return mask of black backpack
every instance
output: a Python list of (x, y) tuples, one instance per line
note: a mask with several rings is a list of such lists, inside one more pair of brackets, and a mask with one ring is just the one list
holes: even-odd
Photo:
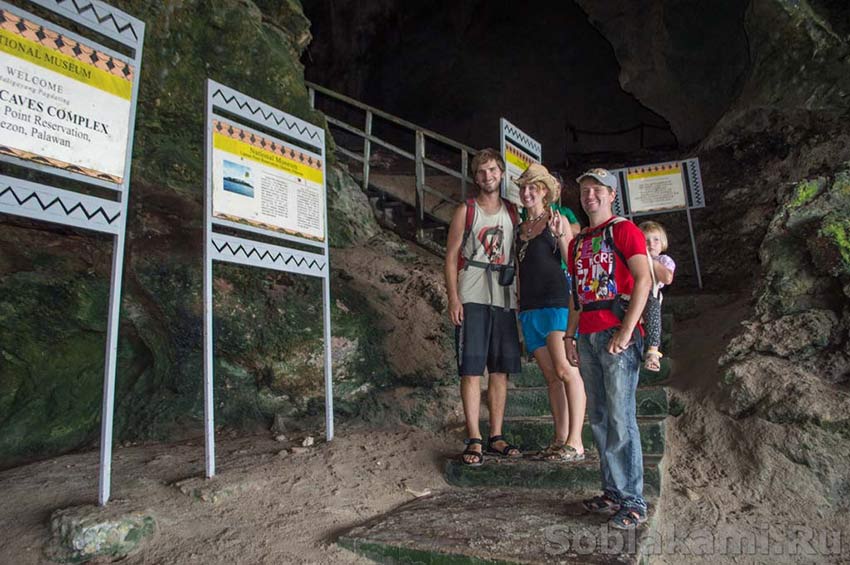
[[(572, 291), (575, 298), (575, 304), (578, 309), (584, 311), (611, 310), (621, 321), (629, 302), (617, 294), (606, 300), (601, 300), (582, 306), (578, 302), (577, 276), (572, 276), (571, 281)], [(614, 252), (623, 264), (627, 266), (627, 261), (621, 250), (616, 246), (613, 234), (614, 225), (627, 220), (618, 216), (606, 224), (602, 231), (603, 239)], [(579, 233), (571, 242), (574, 261), (578, 261), (581, 242), (588, 237), (594, 235), (598, 232), (598, 228), (587, 228)], [(657, 296), (657, 284), (651, 258), (647, 248), (646, 255), (649, 262), (650, 273), (652, 280), (652, 290), (653, 296)], [(613, 260), (608, 277), (614, 280), (617, 261)]]

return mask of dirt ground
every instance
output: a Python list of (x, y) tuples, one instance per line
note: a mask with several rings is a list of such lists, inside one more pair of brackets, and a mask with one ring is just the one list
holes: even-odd
[[(301, 453), (289, 453), (287, 447), (301, 442), (279, 442), (268, 436), (221, 438), (217, 444), (217, 476), (211, 481), (203, 481), (204, 453), (203, 439), (173, 444), (141, 445), (114, 450), (112, 503), (153, 514), (158, 522), (158, 533), (140, 552), (121, 561), (126, 564), (239, 563), (365, 563), (370, 562), (332, 544), (339, 533), (427, 492), (447, 488), (440, 469), (452, 446), (444, 438), (412, 429), (380, 430), (341, 425), (333, 442), (325, 443), (318, 434), (316, 444)], [(45, 563), (45, 543), (49, 538), (49, 516), (56, 509), (97, 503), (98, 452), (89, 452), (60, 457), (0, 472), (0, 485), (5, 501), (0, 510), (0, 563), (23, 565)], [(206, 501), (182, 493), (179, 485), (200, 486), (210, 499), (216, 494), (222, 499)]]
[[(417, 496), (449, 488), (442, 476), (443, 460), (459, 451), (459, 431), (436, 434), (411, 428), (377, 429), (358, 424), (339, 425), (332, 443), (321, 441), (321, 431), (315, 429), (316, 445), (294, 454), (289, 450), (300, 445), (304, 433), (279, 443), (270, 435), (239, 437), (232, 434), (218, 439), (218, 475), (212, 482), (201, 479), (205, 462), (202, 438), (173, 444), (139, 445), (115, 449), (113, 472), (113, 502), (137, 510), (147, 510), (157, 518), (158, 532), (142, 551), (121, 561), (128, 564), (181, 563), (363, 563), (369, 562), (333, 544), (338, 535)], [(658, 547), (651, 562), (665, 564), (694, 563), (850, 563), (841, 545), (850, 545), (848, 526), (833, 519), (841, 506), (822, 492), (807, 466), (794, 465), (782, 450), (793, 430), (758, 419), (732, 419), (716, 409), (719, 353), (748, 311), (747, 300), (710, 297), (697, 302), (700, 315), (676, 324), (676, 366), (671, 391), (685, 412), (668, 420), (664, 488), (659, 508)], [(96, 502), (98, 453), (90, 452), (63, 456), (0, 472), (0, 491), (5, 499), (0, 511), (0, 563), (31, 564), (44, 563), (50, 515), (56, 509)], [(740, 536), (753, 532), (755, 547), (719, 546), (722, 536)], [(801, 527), (815, 536), (808, 542), (794, 546), (787, 541), (788, 532)], [(180, 492), (198, 488), (207, 501)]]

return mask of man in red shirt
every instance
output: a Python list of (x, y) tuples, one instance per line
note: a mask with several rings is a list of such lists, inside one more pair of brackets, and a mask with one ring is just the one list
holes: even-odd
[(567, 266), (575, 282), (565, 346), (568, 361), (579, 368), (587, 394), (589, 419), (595, 443), (600, 455), (603, 494), (584, 502), (585, 507), (592, 512), (615, 513), (608, 523), (620, 529), (633, 529), (646, 520), (646, 503), (643, 497), (643, 462), (636, 412), (635, 397), (643, 348), (642, 332), (639, 323), (651, 285), (644, 235), (632, 222), (615, 216), (611, 208), (617, 195), (617, 178), (607, 170), (596, 167), (578, 177), (581, 205), (589, 217), (590, 225), (578, 235), (570, 249)]

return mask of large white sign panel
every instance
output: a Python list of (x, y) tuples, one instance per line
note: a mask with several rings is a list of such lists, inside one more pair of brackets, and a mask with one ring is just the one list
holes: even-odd
[(628, 195), (631, 214), (651, 211), (681, 209), (685, 208), (687, 203), (681, 162), (669, 162), (628, 168), (627, 173)]
[(502, 154), (505, 161), (506, 169), (503, 182), (502, 196), (508, 200), (520, 206), (519, 188), (513, 181), (523, 173), (530, 164), (542, 162), (542, 145), (507, 121), (503, 117), (500, 121), (501, 141)]
[(325, 202), (323, 188), (322, 159), (317, 155), (241, 125), (222, 120), (213, 120), (212, 182), (213, 188), (213, 215), (222, 219), (248, 223), (256, 227), (280, 231), (320, 241), (325, 239)]
[(124, 173), (129, 129), (134, 70), (132, 66), (46, 26), (42, 26), (0, 8), (0, 151), (1, 153), (120, 184)]

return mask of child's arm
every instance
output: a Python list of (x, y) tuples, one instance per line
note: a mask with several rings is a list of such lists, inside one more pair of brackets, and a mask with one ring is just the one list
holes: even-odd
[(656, 280), (660, 283), (667, 285), (671, 284), (673, 281), (675, 268), (675, 264), (671, 259), (667, 258), (668, 261), (661, 260), (661, 257), (666, 257), (668, 256), (660, 256), (652, 261), (652, 265), (654, 270)]

